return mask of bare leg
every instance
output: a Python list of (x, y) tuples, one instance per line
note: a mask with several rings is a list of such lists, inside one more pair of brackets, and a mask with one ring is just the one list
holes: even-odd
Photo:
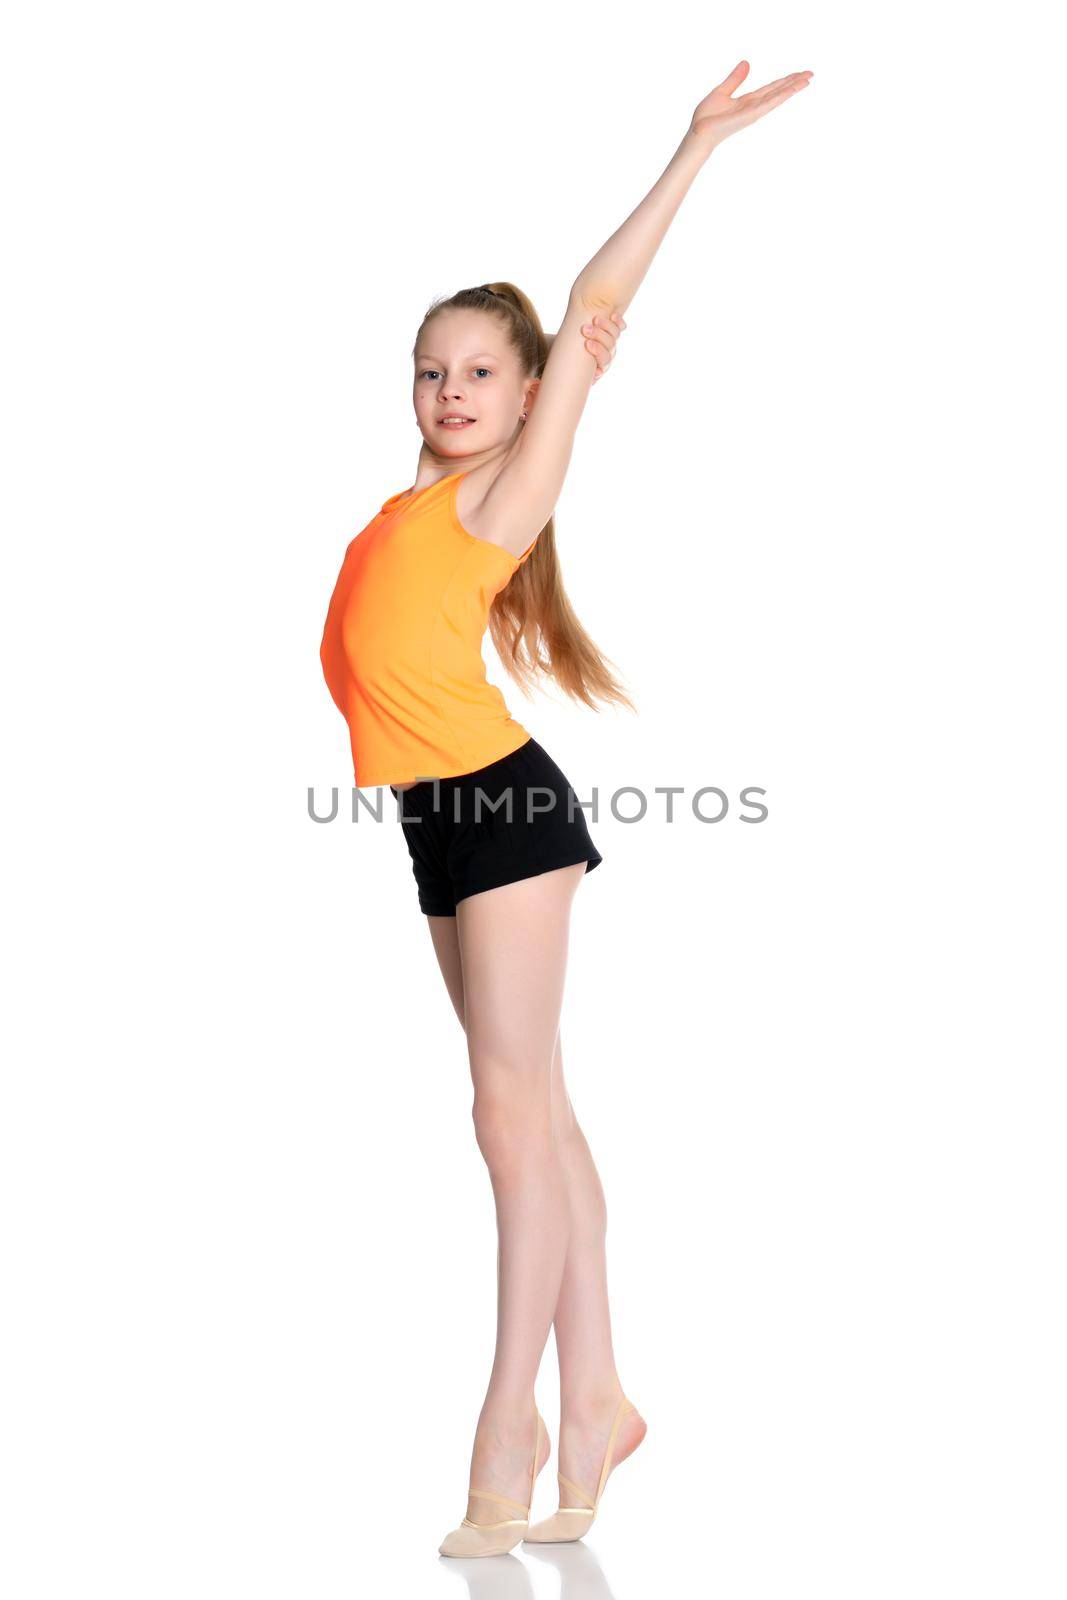
[(565, 1409), (596, 1397), (622, 1396), (613, 1351), (607, 1288), (606, 1247), (607, 1212), (602, 1186), (587, 1142), (575, 1115), (563, 1080), (561, 1039), (558, 1035), (553, 1060), (553, 1095), (557, 1143), (564, 1169), (570, 1210), (570, 1234), (564, 1272), (554, 1318), (559, 1367), (561, 1400)]
[[(561, 1387), (560, 1470), (573, 1480), (595, 1490), (614, 1411), (623, 1392), (616, 1368), (612, 1342), (606, 1266), (606, 1207), (602, 1187), (589, 1147), (576, 1118), (563, 1077), (561, 1033), (557, 1027), (550, 1087), (552, 1125), (566, 1183), (569, 1212), (568, 1244), (554, 1318)], [(456, 917), (428, 917), (427, 922), (448, 993), (461, 1025), (467, 1027), (463, 964)], [(638, 1413), (624, 1418), (611, 1458), (616, 1465), (639, 1445), (647, 1427)], [(561, 1504), (574, 1504), (576, 1497), (564, 1487)], [(482, 1511), (473, 1513), (472, 1521), (490, 1514), (482, 1501)], [(472, 1475), (479, 1487), (491, 1487)]]
[[(457, 933), (461, 951), (468, 1053), (474, 1088), (473, 1114), (476, 1137), (492, 1182), (498, 1225), (498, 1316), (494, 1361), (474, 1440), (471, 1484), (526, 1504), (534, 1439), (534, 1383), (560, 1294), (568, 1243), (571, 1204), (552, 1124), (552, 1064), (564, 989), (571, 901), (586, 868), (581, 862), (465, 898), (457, 907)], [(466, 1514), (473, 1522), (493, 1520), (492, 1505), (471, 1496)]]
[[(577, 1121), (563, 1080), (561, 1040), (557, 1035), (552, 1084), (555, 1135), (566, 1180), (570, 1212), (570, 1235), (554, 1323), (560, 1379), (560, 1410), (559, 1469), (567, 1477), (595, 1493), (615, 1411), (624, 1392), (616, 1368), (612, 1339), (606, 1264), (607, 1211), (603, 1190), (586, 1138)], [(637, 1411), (626, 1414), (620, 1426), (612, 1453), (612, 1463), (617, 1465), (637, 1448), (648, 1429)], [(581, 1505), (581, 1500), (561, 1484), (560, 1505)]]
[(461, 1026), (466, 1028), (462, 962), (458, 936), (456, 916), (427, 916), (426, 920), (436, 955), (448, 994)]

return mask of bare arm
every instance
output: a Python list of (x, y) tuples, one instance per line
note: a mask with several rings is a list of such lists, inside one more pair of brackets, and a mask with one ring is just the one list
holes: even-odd
[(603, 309), (610, 304), (627, 310), (692, 182), (708, 158), (710, 151), (693, 142), (688, 131), (654, 186), (635, 209), (581, 271), (572, 288), (571, 295), (586, 313)]
[(594, 314), (628, 307), (689, 187), (713, 149), (727, 137), (761, 117), (808, 84), (811, 72), (794, 73), (734, 100), (733, 93), (748, 73), (748, 63), (743, 61), (696, 106), (689, 128), (660, 178), (644, 199), (580, 272), (572, 288), (566, 313), (548, 356), (529, 419), (517, 445), (486, 493), (483, 512), (497, 542), (519, 556), (551, 517), (571, 458), (576, 430), (588, 396), (596, 364), (585, 344), (583, 326)]
[(616, 305), (625, 311), (643, 279), (687, 191), (712, 151), (730, 134), (751, 123), (807, 85), (813, 75), (809, 72), (794, 73), (735, 100), (732, 94), (747, 75), (749, 63), (742, 61), (696, 108), (689, 128), (655, 186), (581, 271), (571, 292), (590, 310)]

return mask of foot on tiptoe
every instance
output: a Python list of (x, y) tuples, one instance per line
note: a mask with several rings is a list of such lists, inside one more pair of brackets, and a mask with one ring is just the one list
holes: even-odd
[[(483, 1413), (477, 1427), (469, 1482), (526, 1506), (530, 1499), (531, 1465), (535, 1428), (533, 1402), (520, 1412)], [(474, 1523), (489, 1523), (511, 1514), (492, 1502), (472, 1495), (468, 1500), (466, 1515)], [(551, 1453), (551, 1438), (543, 1427), (534, 1473), (535, 1479)]]
[[(591, 1500), (595, 1498), (612, 1424), (624, 1393), (620, 1386), (604, 1395), (566, 1403), (561, 1415), (559, 1446), (559, 1472), (585, 1490)], [(619, 1424), (612, 1449), (608, 1474), (639, 1447), (647, 1432), (647, 1425), (637, 1409), (626, 1411)], [(559, 1483), (559, 1506), (579, 1507), (587, 1504), (563, 1483)]]

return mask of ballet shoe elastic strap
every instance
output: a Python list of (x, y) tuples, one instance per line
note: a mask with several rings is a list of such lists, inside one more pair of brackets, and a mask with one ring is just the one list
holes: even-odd
[(470, 1489), (469, 1496), (479, 1498), (487, 1499), (527, 1515), (530, 1507), (523, 1506), (518, 1502), (498, 1494)]
[[(585, 1502), (585, 1508), (593, 1512), (597, 1510), (609, 1473), (612, 1454), (618, 1430), (624, 1415), (636, 1408), (624, 1397), (619, 1403), (611, 1429), (595, 1500), (590, 1500), (586, 1491), (559, 1472), (557, 1474), (558, 1480)], [(579, 1507), (559, 1507), (561, 1511), (575, 1511), (584, 1509)]]
[[(558, 1471), (557, 1476), (560, 1482), (585, 1502), (585, 1507), (592, 1511), (596, 1509), (594, 1502), (590, 1501), (586, 1492)], [(570, 1511), (585, 1510), (583, 1507), (561, 1507), (561, 1511), (572, 1510)]]
[(531, 1480), (529, 1500), (531, 1509), (532, 1506), (537, 1469), (537, 1459), (539, 1452), (542, 1428), (542, 1421), (539, 1411), (536, 1411), (535, 1444), (531, 1473)]
[(492, 1492), (469, 1489), (469, 1496), (486, 1499), (522, 1513), (522, 1517), (491, 1524), (473, 1523), (467, 1518), (462, 1519), (470, 1526), (483, 1528), (500, 1527), (513, 1522), (528, 1520), (532, 1504), (534, 1483), (536, 1478), (537, 1457), (540, 1444), (542, 1423), (539, 1412), (536, 1419), (535, 1446), (531, 1476), (531, 1484), (530, 1503), (525, 1506), (514, 1500)]

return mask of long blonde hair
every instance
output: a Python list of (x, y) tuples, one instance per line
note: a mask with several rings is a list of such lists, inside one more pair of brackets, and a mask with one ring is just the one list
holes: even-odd
[[(533, 551), (493, 602), (487, 627), (504, 668), (527, 694), (540, 675), (554, 680), (566, 695), (597, 710), (596, 701), (626, 705), (636, 713), (636, 706), (610, 667), (615, 664), (603, 655), (578, 620), (565, 591), (555, 543), (554, 517), (550, 519), (538, 536)], [(492, 314), (502, 321), (526, 376), (541, 378), (550, 347), (536, 311), (528, 297), (511, 282), (499, 282), (461, 290), (430, 305), (416, 338), (415, 350), (433, 316), (447, 309), (472, 309)]]

